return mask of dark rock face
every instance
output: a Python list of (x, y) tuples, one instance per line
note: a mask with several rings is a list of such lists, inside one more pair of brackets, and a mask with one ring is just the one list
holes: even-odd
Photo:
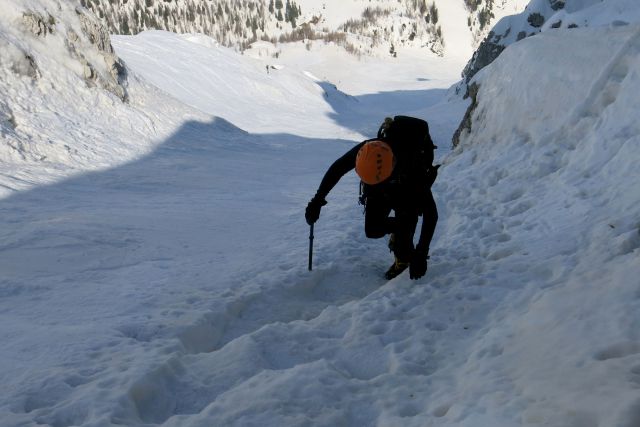
[(13, 117), (13, 112), (9, 106), (5, 102), (0, 101), (0, 135), (4, 136), (6, 134), (12, 132), (16, 128), (17, 124), (14, 115)]
[(544, 16), (539, 13), (535, 12), (536, 13), (532, 13), (528, 16), (527, 20), (531, 26), (535, 28), (539, 28), (543, 26), (545, 21), (545, 20)]
[(40, 77), (40, 73), (33, 57), (25, 52), (20, 52), (22, 57), (18, 60), (17, 60), (12, 64), (11, 69), (16, 74), (28, 77), (35, 80)]
[[(534, 35), (540, 32), (547, 19), (549, 11), (547, 6), (541, 5), (538, 6), (545, 6), (538, 10), (526, 10), (522, 13), (508, 18), (506, 25), (502, 25), (499, 35), (495, 31), (491, 31), (484, 41), (480, 45), (463, 71), (463, 80), (467, 84), (475, 74), (481, 69), (488, 65), (500, 55), (507, 45), (521, 40), (529, 36)], [(566, 0), (547, 0), (553, 11), (564, 9)], [(552, 28), (558, 28), (562, 25), (562, 21), (558, 21), (553, 24)], [(513, 32), (515, 36), (508, 36)]]
[[(98, 86), (104, 88), (124, 101), (128, 100), (126, 88), (127, 78), (126, 69), (123, 62), (116, 56), (111, 44), (107, 28), (99, 19), (86, 9), (78, 7), (74, 10), (72, 6), (66, 10), (60, 9), (61, 14), (57, 19), (48, 12), (39, 12), (31, 10), (25, 10), (22, 15), (22, 25), (21, 29), (23, 34), (30, 34), (46, 42), (50, 38), (61, 38), (71, 58), (79, 62), (82, 66), (83, 72), (81, 76), (89, 87)], [(11, 69), (14, 73), (35, 79), (40, 77), (43, 71), (38, 68), (38, 57), (23, 51), (19, 44), (8, 42), (0, 43), (0, 48), (10, 53)]]
[(455, 132), (453, 136), (452, 143), (454, 148), (458, 146), (460, 142), (460, 137), (464, 134), (470, 134), (472, 127), (472, 118), (473, 114), (477, 108), (478, 102), (477, 98), (480, 87), (477, 83), (473, 82), (468, 88), (468, 91), (464, 98), (470, 97), (472, 101), (467, 110), (458, 128)]
[(506, 47), (496, 42), (493, 33), (490, 33), (488, 37), (481, 43), (479, 47), (474, 53), (472, 57), (463, 70), (463, 74), (465, 82), (466, 83), (479, 71), (494, 61), (502, 52)]
[(84, 77), (90, 85), (96, 83), (114, 94), (124, 101), (127, 99), (126, 84), (127, 73), (124, 64), (116, 55), (111, 44), (107, 27), (84, 9), (77, 8), (76, 11), (83, 34), (88, 40), (99, 52), (103, 56), (107, 71), (107, 75), (102, 75), (96, 71), (97, 66), (90, 63), (82, 53), (78, 47), (78, 42), (82, 39), (72, 30), (68, 30), (67, 41), (69, 49), (78, 59), (84, 65)]
[(43, 37), (54, 32), (55, 19), (50, 15), (44, 16), (38, 13), (30, 11), (26, 11), (28, 12), (23, 13), (23, 24), (27, 30), (36, 36)]
[(84, 10), (79, 8), (75, 10), (80, 22), (82, 31), (93, 45), (95, 45), (98, 50), (104, 53), (112, 54), (114, 53), (106, 26), (95, 19)]

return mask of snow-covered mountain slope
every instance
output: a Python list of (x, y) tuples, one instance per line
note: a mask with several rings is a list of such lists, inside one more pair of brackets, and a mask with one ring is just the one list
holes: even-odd
[[(455, 81), (455, 76), (461, 67), (462, 61), (420, 57), (419, 53), (407, 51), (402, 58), (394, 60), (357, 60), (336, 46), (317, 45), (309, 50), (301, 45), (288, 46), (277, 59), (262, 55), (259, 46), (239, 55), (230, 49), (212, 46), (213, 40), (204, 36), (180, 35), (164, 32), (146, 32), (134, 37), (113, 36), (113, 42), (121, 57), (140, 75), (186, 104), (230, 121), (247, 131), (257, 133), (291, 132), (302, 136), (359, 139), (375, 130), (385, 115), (400, 111), (408, 113), (424, 109), (442, 96), (446, 88)], [(423, 69), (435, 69), (423, 81), (415, 81), (415, 75), (425, 75)], [(400, 89), (407, 89), (407, 96), (388, 94), (384, 93)], [(423, 94), (415, 89), (437, 89), (437, 95)], [(371, 95), (371, 86), (380, 92), (379, 96)], [(274, 47), (265, 42), (266, 49)], [(364, 127), (358, 127), (355, 123), (363, 123)], [(270, 110), (274, 114), (263, 114)]]
[[(41, 71), (36, 76), (20, 74), (32, 61), (2, 62), (2, 184), (8, 187), (0, 202), (0, 426), (336, 426), (635, 426), (639, 424), (640, 311), (640, 198), (637, 172), (640, 69), (640, 27), (626, 26), (550, 31), (511, 45), (498, 60), (478, 74), (477, 105), (457, 148), (451, 154), (445, 148), (467, 105), (446, 89), (457, 79), (461, 63), (422, 56), (356, 61), (334, 46), (286, 46), (277, 62), (259, 55), (259, 48), (237, 56), (206, 38), (156, 32), (114, 39), (115, 50), (128, 66), (127, 102), (100, 86), (89, 87), (68, 55), (37, 48), (55, 39), (23, 36), (21, 46)], [(302, 212), (328, 165), (361, 138), (373, 135), (382, 117), (400, 112), (429, 119), (443, 167), (433, 189), (441, 213), (426, 277), (412, 282), (405, 274), (387, 283), (380, 276), (392, 260), (384, 241), (364, 238), (356, 177), (348, 173), (330, 195), (315, 229), (314, 271), (307, 272), (308, 231)], [(0, 14), (3, 41), (24, 30), (21, 21)], [(73, 22), (75, 10), (52, 14), (56, 23)], [(32, 1), (48, 11), (59, 10), (56, 0)], [(22, 143), (24, 158), (6, 147)], [(46, 160), (32, 154), (47, 149)]]
[[(54, 0), (23, 2), (7, 0), (9, 4), (0, 17), (0, 74), (0, 120), (3, 143), (0, 147), (0, 158), (5, 172), (0, 179), (3, 194), (90, 170), (106, 168), (145, 155), (185, 120), (205, 117), (198, 110), (217, 115), (240, 125), (246, 130), (261, 133), (291, 132), (301, 135), (359, 138), (369, 129), (354, 129), (336, 119), (336, 109), (348, 113), (352, 105), (363, 106), (359, 100), (338, 90), (331, 81), (340, 82), (345, 70), (334, 67), (337, 62), (353, 65), (352, 72), (365, 76), (374, 68), (379, 74), (374, 80), (380, 90), (392, 90), (412, 75), (438, 62), (427, 62), (410, 54), (395, 64), (405, 64), (409, 72), (390, 75), (394, 63), (374, 62), (369, 69), (334, 46), (317, 45), (310, 50), (294, 45), (282, 52), (281, 61), (273, 58), (251, 59), (251, 54), (241, 56), (203, 36), (148, 33), (140, 36), (131, 49), (122, 49), (126, 60), (137, 67), (137, 74), (127, 76), (127, 70), (113, 51), (109, 35), (91, 13), (68, 2), (60, 3)], [(396, 102), (386, 108), (374, 100), (351, 114), (362, 117), (368, 111), (377, 123), (384, 114), (391, 114), (397, 107), (409, 112), (425, 105), (415, 97), (411, 102)], [(443, 61), (442, 72), (430, 74), (433, 80), (403, 86), (407, 88), (447, 87), (452, 81), (450, 70), (460, 69), (459, 61)], [(297, 66), (297, 61), (307, 61), (320, 51), (331, 58), (318, 66), (318, 77), (308, 69)], [(157, 83), (195, 109), (190, 109), (152, 88), (148, 83)], [(365, 85), (356, 93), (368, 92), (369, 86)], [(274, 111), (274, 115), (246, 111)], [(182, 73), (192, 76), (184, 82), (181, 78)], [(168, 74), (176, 85), (167, 85)], [(174, 65), (163, 73), (167, 62)]]
[(184, 33), (200, 33), (211, 36), (225, 46), (245, 49), (258, 40), (277, 42), (326, 42), (337, 43), (356, 56), (396, 56), (402, 48), (417, 48), (440, 55), (470, 57), (471, 51), (487, 33), (494, 20), (506, 15), (520, 12), (526, 4), (524, 0), (391, 0), (364, 1), (360, 0), (301, 0), (297, 1), (247, 0), (240, 2), (225, 0), (177, 0), (170, 2), (155, 0), (133, 0), (122, 2), (103, 0), (82, 0), (82, 4), (91, 9), (102, 18), (113, 34), (136, 34), (141, 31), (155, 29)]
[[(224, 345), (269, 323), (286, 323), (310, 319), (372, 292), (381, 282), (376, 268), (363, 277), (360, 263), (345, 269), (331, 267), (331, 242), (318, 237), (317, 263), (325, 268), (311, 274), (299, 269), (298, 257), (306, 251), (306, 228), (301, 215), (308, 189), (316, 184), (318, 171), (353, 143), (335, 138), (373, 133), (385, 114), (422, 111), (441, 100), (456, 77), (446, 70), (424, 74), (441, 63), (412, 58), (402, 72), (395, 67), (405, 59), (364, 64), (340, 69), (346, 54), (329, 46), (317, 47), (330, 54), (317, 73), (312, 55), (304, 49), (291, 55), (291, 63), (271, 63), (268, 75), (262, 62), (234, 55), (205, 38), (158, 33), (118, 40), (116, 46), (129, 63), (126, 102), (98, 85), (89, 85), (68, 51), (53, 49), (64, 42), (65, 26), (76, 21), (76, 11), (52, 0), (13, 5), (16, 14), (2, 16), (2, 40), (23, 40), (20, 46), (41, 72), (23, 76), (13, 57), (2, 56), (2, 133), (2, 197), (0, 201), (0, 378), (5, 389), (0, 398), (0, 425), (130, 425), (193, 422), (200, 416), (208, 426), (218, 421), (199, 412), (228, 390), (231, 395), (241, 379), (270, 372), (271, 356), (286, 364), (278, 346), (269, 350), (264, 363), (250, 363), (251, 352)], [(28, 36), (20, 22), (31, 7), (51, 15), (56, 28), (40, 38)], [(198, 364), (209, 364), (212, 350), (227, 349), (214, 355), (234, 364), (203, 376)], [(359, 89), (353, 96), (342, 93), (322, 76), (326, 72)], [(447, 141), (456, 116), (433, 128), (438, 140)], [(175, 100), (167, 91), (205, 111), (236, 119), (246, 130)], [(374, 69), (378, 72), (368, 89), (365, 81), (347, 82), (348, 76), (365, 76)], [(165, 377), (171, 359), (186, 376)], [(164, 37), (164, 64), (151, 61)], [(223, 82), (211, 97), (207, 77)], [(359, 231), (358, 215), (341, 223)], [(308, 66), (294, 69), (294, 57), (307, 58)], [(334, 194), (353, 201), (353, 194), (345, 188)], [(340, 356), (347, 369), (352, 363), (349, 351)], [(313, 328), (300, 339), (313, 339), (319, 330)], [(143, 49), (150, 49), (145, 60), (135, 61)], [(193, 373), (204, 380), (191, 383), (187, 378)], [(204, 43), (208, 53), (195, 63)], [(75, 51), (88, 57), (91, 46)], [(387, 254), (380, 250), (380, 264), (387, 262)], [(325, 237), (344, 233), (325, 229)], [(252, 100), (235, 107), (235, 99)], [(353, 257), (353, 246), (341, 252)], [(352, 176), (348, 190), (358, 187)], [(344, 286), (350, 277), (359, 282)], [(346, 212), (359, 212), (354, 204)]]
[(523, 12), (504, 17), (491, 30), (489, 34), (476, 51), (463, 72), (464, 79), (467, 83), (477, 72), (490, 63), (508, 46), (527, 37), (546, 31), (558, 29), (569, 29), (582, 27), (617, 26), (640, 22), (640, 4), (634, 0), (534, 0), (529, 3)]
[[(239, 55), (232, 50), (214, 45), (213, 40), (205, 36), (185, 35), (156, 31), (151, 31), (132, 37), (113, 36), (113, 41), (125, 62), (147, 81), (159, 86), (185, 103), (206, 112), (226, 119), (251, 132), (261, 133), (291, 131), (307, 136), (321, 137), (328, 133), (347, 137), (356, 135), (350, 130), (337, 128), (331, 117), (333, 109), (323, 96), (330, 97), (337, 102), (353, 104), (357, 101), (331, 87), (329, 82), (322, 83), (310, 73), (306, 74), (270, 61), (262, 61)], [(277, 122), (272, 114), (246, 114), (250, 111), (271, 110), (277, 113)], [(172, 80), (176, 85), (167, 84)], [(306, 110), (308, 114), (299, 114)], [(168, 62), (172, 67), (165, 67)]]
[[(640, 424), (640, 402), (638, 395), (640, 356), (639, 326), (640, 222), (640, 188), (636, 162), (639, 154), (640, 130), (636, 119), (640, 106), (636, 93), (640, 85), (640, 25), (549, 31), (514, 44), (478, 76), (479, 90), (471, 133), (462, 135), (459, 151), (445, 171), (470, 185), (462, 187), (447, 182), (440, 190), (454, 199), (464, 195), (479, 211), (471, 217), (458, 214), (456, 205), (447, 205), (447, 240), (451, 244), (474, 233), (480, 246), (461, 248), (460, 258), (479, 256), (486, 260), (479, 276), (499, 274), (504, 285), (519, 292), (509, 296), (494, 314), (488, 327), (482, 331), (459, 372), (452, 402), (465, 401), (470, 405), (457, 405), (451, 416), (461, 419), (483, 407), (486, 411), (481, 420), (493, 425), (553, 425), (634, 426)], [(499, 244), (486, 246), (485, 234), (494, 234)], [(484, 396), (479, 402), (471, 402), (472, 396)], [(636, 5), (627, 12), (632, 16)]]
[(491, 27), (503, 17), (520, 13), (528, 4), (530, 0), (464, 0), (464, 3), (469, 13), (467, 20), (467, 24), (471, 31), (475, 48), (486, 37)]
[[(104, 168), (146, 153), (153, 147), (155, 139), (169, 131), (177, 123), (171, 120), (154, 122), (152, 105), (167, 97), (146, 89), (135, 78), (127, 77), (127, 70), (113, 51), (106, 29), (91, 13), (67, 2), (47, 1), (21, 1), (5, 0), (0, 17), (0, 129), (2, 140), (0, 151), (3, 172), (0, 182), (3, 194), (89, 170)], [(172, 100), (162, 101), (169, 111), (178, 104)]]
[(391, 45), (409, 44), (418, 46), (423, 45), (438, 53), (442, 53), (442, 34), (438, 33), (437, 16), (434, 22), (425, 20), (424, 16), (429, 14), (425, 7), (426, 2), (379, 0), (372, 4), (359, 1), (342, 2), (309, 0), (300, 2), (286, 1), (247, 0), (240, 2), (225, 0), (178, 0), (169, 3), (156, 0), (134, 0), (123, 3), (102, 0), (98, 1), (82, 1), (83, 5), (92, 9), (105, 20), (112, 32), (123, 34), (136, 34), (142, 30), (159, 29), (183, 33), (202, 33), (213, 37), (224, 45), (244, 49), (257, 40), (282, 41), (303, 41), (318, 39), (337, 42), (355, 54), (369, 54), (376, 50), (388, 51)]
[(53, 2), (19, 2), (12, 0), (6, 0), (2, 13), (2, 51), (3, 69), (10, 69), (15, 74), (36, 80), (44, 74), (64, 73), (70, 70), (76, 77), (84, 79), (87, 86), (98, 85), (108, 90), (123, 100), (126, 99), (126, 72), (111, 48), (106, 28), (87, 10), (68, 3), (61, 4)]

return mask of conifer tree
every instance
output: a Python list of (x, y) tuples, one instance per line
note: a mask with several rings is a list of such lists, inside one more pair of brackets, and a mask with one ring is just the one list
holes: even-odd
[(432, 3), (430, 10), (431, 19), (434, 24), (437, 24), (438, 20), (438, 10), (435, 4), (436, 3)]

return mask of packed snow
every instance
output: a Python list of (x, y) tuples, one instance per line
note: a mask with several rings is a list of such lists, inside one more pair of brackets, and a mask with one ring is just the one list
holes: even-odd
[[(507, 15), (497, 22), (493, 29), (494, 35), (493, 39), (499, 44), (508, 45), (538, 32), (543, 32), (560, 28), (566, 29), (574, 27), (595, 27), (611, 25), (616, 26), (622, 26), (640, 22), (640, 10), (635, 0), (569, 0), (565, 1), (533, 0), (527, 6), (524, 11)], [(533, 19), (534, 15), (538, 15), (538, 19)], [(557, 4), (564, 4), (559, 8)], [(552, 3), (556, 4), (554, 8)]]
[[(100, 87), (87, 85), (69, 57), (56, 62), (47, 42), (59, 47), (67, 20), (58, 17), (56, 31), (41, 39), (19, 42), (19, 13), (0, 14), (0, 43), (12, 47), (0, 52), (0, 187), (0, 381), (0, 426), (109, 426), (488, 426), (637, 427), (640, 423), (640, 193), (637, 165), (640, 143), (640, 25), (632, 23), (547, 31), (509, 46), (496, 61), (474, 77), (480, 87), (471, 126), (453, 151), (449, 141), (469, 104), (451, 90), (467, 58), (439, 58), (409, 49), (397, 58), (355, 59), (334, 45), (286, 46), (277, 59), (260, 53), (272, 47), (262, 44), (240, 55), (202, 36), (149, 32), (133, 37), (112, 37), (115, 50), (128, 66), (127, 103)], [(441, 169), (433, 189), (440, 215), (426, 277), (413, 282), (406, 273), (388, 282), (381, 277), (392, 260), (384, 240), (366, 240), (356, 174), (348, 174), (333, 190), (315, 228), (314, 271), (307, 271), (308, 228), (303, 212), (328, 166), (357, 142), (374, 134), (383, 118), (398, 113), (429, 119)], [(15, 70), (30, 54), (39, 66), (37, 80)], [(626, 3), (630, 17), (640, 8)]]

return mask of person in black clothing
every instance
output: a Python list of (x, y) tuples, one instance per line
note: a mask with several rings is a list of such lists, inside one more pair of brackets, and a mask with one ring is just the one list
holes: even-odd
[[(331, 190), (345, 174), (355, 168), (361, 179), (361, 201), (365, 206), (365, 233), (368, 238), (381, 238), (390, 233), (389, 247), (394, 253), (395, 261), (385, 274), (386, 279), (392, 279), (409, 267), (411, 280), (421, 278), (426, 273), (430, 242), (433, 236), (438, 217), (437, 208), (431, 192), (431, 186), (436, 178), (439, 165), (433, 166), (433, 151), (436, 147), (430, 137), (427, 123), (420, 119), (404, 116), (397, 116), (392, 119), (387, 118), (381, 127), (377, 138), (364, 141), (354, 147), (332, 164), (324, 176), (316, 193), (307, 206), (305, 216), (307, 223), (311, 225), (319, 219), (321, 207), (327, 204), (325, 199)], [(415, 248), (413, 242), (418, 219), (422, 214), (423, 220), (419, 239)], [(389, 215), (394, 210), (394, 216)]]

